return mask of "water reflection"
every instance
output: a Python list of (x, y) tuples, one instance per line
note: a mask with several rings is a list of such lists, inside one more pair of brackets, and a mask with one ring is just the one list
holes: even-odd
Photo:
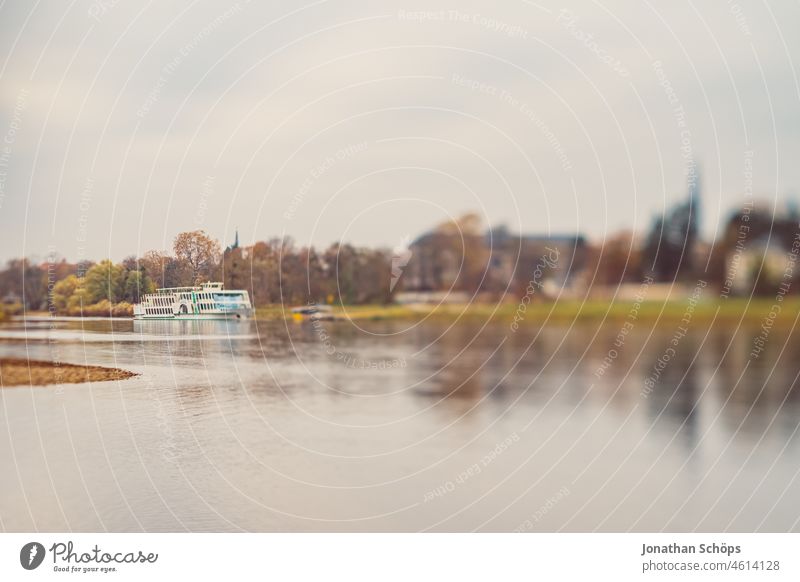
[[(14, 478), (0, 480), (0, 514), (6, 529), (233, 530), (514, 530), (564, 486), (571, 493), (531, 527), (543, 530), (714, 529), (795, 529), (800, 512), (797, 456), (799, 344), (795, 333), (775, 328), (763, 353), (755, 360), (749, 353), (756, 330), (741, 328), (694, 329), (671, 351), (668, 365), (659, 366), (674, 332), (641, 324), (617, 347), (618, 324), (509, 329), (505, 324), (469, 325), (367, 323), (325, 322), (323, 327), (291, 322), (47, 320), (15, 322), (0, 327), (0, 349), (4, 355), (124, 367), (142, 373), (134, 380), (64, 388), (6, 389), (0, 392), (6, 430), (0, 438), (0, 464), (19, 469)], [(436, 500), (425, 494), (477, 464), (480, 470)], [(31, 490), (44, 499), (40, 510), (25, 505)]]

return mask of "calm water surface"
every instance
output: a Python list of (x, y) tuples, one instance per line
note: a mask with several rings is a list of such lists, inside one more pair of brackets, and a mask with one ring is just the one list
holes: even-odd
[(797, 375), (800, 370), (800, 339), (776, 328), (760, 358), (749, 357), (756, 328), (694, 329), (668, 353), (675, 326), (640, 324), (616, 347), (619, 323), (510, 330), (507, 325), (376, 322), (301, 323), (84, 321), (16, 321), (0, 327), (0, 355), (124, 367), (142, 375), (122, 382), (0, 389), (0, 526), (3, 530), (148, 531), (459, 531), (798, 530), (800, 517), (800, 450)]

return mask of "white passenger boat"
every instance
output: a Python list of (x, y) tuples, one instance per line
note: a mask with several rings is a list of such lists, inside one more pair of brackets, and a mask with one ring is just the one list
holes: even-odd
[(254, 313), (247, 290), (225, 290), (221, 282), (208, 282), (196, 287), (161, 288), (155, 293), (145, 295), (141, 303), (134, 305), (134, 319), (175, 319), (188, 320), (233, 319), (249, 318)]

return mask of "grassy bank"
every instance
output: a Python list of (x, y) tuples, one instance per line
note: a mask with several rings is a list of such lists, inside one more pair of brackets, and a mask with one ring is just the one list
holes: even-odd
[(55, 384), (63, 384), (120, 380), (136, 376), (135, 373), (119, 369), (96, 366), (90, 366), (22, 359), (0, 358), (0, 386), (4, 387), (17, 386), (35, 386)]
[[(333, 313), (339, 318), (357, 320), (418, 320), (426, 317), (435, 320), (452, 321), (458, 318), (470, 321), (483, 321), (489, 319), (511, 323), (516, 317), (519, 325), (549, 322), (560, 323), (579, 321), (623, 320), (633, 318), (639, 321), (654, 321), (672, 322), (682, 320), (690, 306), (688, 300), (660, 301), (644, 302), (638, 305), (631, 301), (616, 301), (593, 299), (585, 302), (570, 300), (529, 304), (522, 308), (517, 304), (505, 303), (500, 305), (475, 303), (466, 305), (381, 305), (333, 306)], [(772, 306), (777, 303), (781, 309), (773, 324), (793, 324), (796, 315), (800, 309), (800, 298), (791, 297), (781, 302), (762, 298), (750, 300), (737, 298), (724, 300), (699, 302), (694, 306), (691, 316), (692, 322), (708, 322), (717, 321), (736, 322), (741, 320), (752, 323), (762, 321), (769, 316)], [(276, 320), (291, 319), (290, 309), (277, 305), (257, 308), (255, 317), (259, 320)]]

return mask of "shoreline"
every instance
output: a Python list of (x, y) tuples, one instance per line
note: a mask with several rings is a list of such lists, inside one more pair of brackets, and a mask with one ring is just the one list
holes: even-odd
[[(332, 306), (335, 321), (359, 320), (386, 321), (396, 320), (403, 321), (430, 319), (436, 321), (494, 321), (502, 323), (517, 321), (519, 325), (563, 324), (577, 321), (596, 322), (602, 321), (615, 322), (629, 319), (634, 308), (637, 321), (659, 324), (673, 323), (684, 318), (689, 298), (682, 300), (633, 302), (591, 299), (584, 301), (572, 299), (549, 302), (528, 303), (522, 310), (519, 305), (512, 303), (491, 304), (485, 303), (457, 304), (433, 304)], [(761, 298), (754, 299), (736, 298), (731, 299), (697, 302), (692, 308), (692, 321), (706, 323), (758, 323), (768, 317), (775, 303), (775, 299)], [(256, 308), (254, 319), (258, 321), (291, 320), (290, 306), (273, 305)], [(781, 316), (774, 320), (774, 325), (788, 325), (794, 323), (794, 314), (800, 312), (800, 297), (791, 297), (781, 302)]]
[[(638, 304), (633, 300), (615, 301), (608, 299), (591, 299), (587, 300), (567, 299), (527, 303), (522, 310), (519, 304), (511, 303), (427, 304), (351, 305), (331, 305), (334, 321), (417, 321), (425, 319), (436, 321), (492, 321), (505, 323), (517, 320), (519, 325), (563, 324), (578, 321), (596, 322), (604, 320), (610, 322), (628, 319), (632, 310), (636, 310), (636, 319), (643, 322), (670, 323), (682, 320), (687, 307), (688, 298), (663, 301), (645, 301)], [(758, 323), (767, 318), (776, 302), (774, 298), (734, 298), (700, 301), (693, 306), (693, 320), (697, 322)], [(46, 312), (30, 312), (24, 316), (13, 316), (7, 320), (50, 321), (106, 320), (117, 321), (133, 321), (131, 317), (113, 317), (50, 315)], [(260, 322), (292, 320), (291, 305), (274, 304), (255, 308), (253, 320)], [(776, 325), (787, 325), (795, 322), (792, 314), (800, 312), (800, 297), (792, 296), (780, 301), (781, 315), (772, 322)]]
[(83, 365), (17, 358), (8, 358), (0, 357), (0, 387), (37, 386), (46, 386), (56, 384), (75, 384), (89, 382), (96, 382), (128, 379), (140, 375), (136, 373), (116, 368), (110, 368), (99, 366)]

